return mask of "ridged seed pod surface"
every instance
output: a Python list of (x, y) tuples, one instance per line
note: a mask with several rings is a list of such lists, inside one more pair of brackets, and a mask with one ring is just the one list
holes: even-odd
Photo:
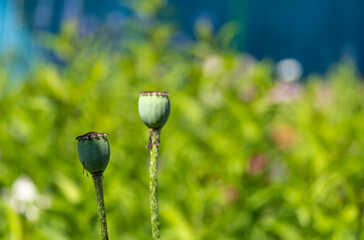
[(87, 134), (77, 137), (78, 143), (78, 152), (79, 158), (82, 164), (86, 170), (92, 174), (98, 172), (103, 172), (106, 168), (108, 164), (110, 156), (110, 152), (109, 143), (106, 137), (106, 133), (89, 132)]
[(141, 119), (147, 127), (152, 128), (160, 128), (167, 122), (170, 112), (170, 101), (168, 95), (170, 94), (166, 92), (152, 92), (144, 92), (140, 93), (139, 101), (138, 102), (138, 106), (139, 114)]

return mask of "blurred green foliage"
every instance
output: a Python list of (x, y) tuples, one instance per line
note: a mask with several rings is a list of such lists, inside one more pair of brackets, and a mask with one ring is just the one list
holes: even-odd
[(174, 26), (156, 21), (145, 25), (130, 21), (127, 25), (130, 32), (119, 43), (111, 45), (102, 31), (98, 36), (77, 36), (76, 24), (65, 24), (60, 35), (41, 35), (42, 45), (53, 51), (66, 64), (62, 66), (38, 60), (33, 73), (29, 74), (19, 83), (15, 83), (5, 68), (0, 66), (0, 172), (0, 239), (53, 239), (98, 239), (96, 207), (92, 178), (82, 173), (82, 166), (78, 159), (75, 137), (90, 131), (108, 132), (112, 158), (104, 175), (104, 189), (110, 239), (152, 239), (149, 212), (147, 129), (139, 118), (137, 108), (138, 92), (146, 90), (162, 90), (171, 92), (171, 115), (162, 132), (160, 149), (159, 190), (161, 233), (163, 239), (214, 239), (218, 240), (247, 239), (258, 240), (345, 239), (364, 239), (363, 229), (364, 197), (363, 185), (364, 175), (364, 118), (363, 83), (359, 81), (354, 68), (348, 64), (337, 65), (326, 77), (312, 76), (304, 83), (283, 83), (275, 79), (272, 65), (269, 61), (255, 62), (244, 55), (225, 49), (226, 34), (212, 36), (208, 25), (201, 24), (196, 30), (198, 40), (179, 47), (173, 45)]

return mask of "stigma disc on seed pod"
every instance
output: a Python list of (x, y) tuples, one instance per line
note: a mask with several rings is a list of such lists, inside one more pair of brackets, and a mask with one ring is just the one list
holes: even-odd
[(164, 126), (168, 119), (170, 112), (170, 106), (169, 93), (161, 91), (146, 91), (139, 93), (139, 97), (138, 106), (139, 114), (141, 119), (148, 128), (160, 128)]

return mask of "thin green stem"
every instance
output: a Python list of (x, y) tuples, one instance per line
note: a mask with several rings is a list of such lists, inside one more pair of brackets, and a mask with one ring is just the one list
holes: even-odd
[(101, 240), (108, 240), (108, 234), (106, 216), (104, 200), (103, 187), (103, 176), (102, 172), (100, 173), (94, 173), (92, 177), (94, 182), (96, 195), (97, 207), (97, 211), (99, 218), (99, 226), (100, 236)]
[(160, 129), (151, 129), (150, 132), (150, 175), (149, 179), (150, 197), (151, 222), (152, 226), (152, 231), (153, 239), (156, 240), (160, 240), (159, 220), (158, 209), (158, 203), (157, 186), (158, 178), (157, 174), (158, 168), (158, 150), (160, 134)]

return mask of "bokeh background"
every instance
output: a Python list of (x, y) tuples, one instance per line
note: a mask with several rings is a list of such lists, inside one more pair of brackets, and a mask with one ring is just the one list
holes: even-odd
[(180, 240), (222, 240), (245, 239), (274, 240), (329, 239), (340, 240), (363, 239), (364, 197), (364, 115), (363, 84), (361, 77), (364, 47), (363, 26), (360, 15), (364, 7), (362, 1), (306, 1), (232, 0), (228, 1), (156, 0), (112, 1), (52, 0), (0, 0), (0, 239), (20, 240), (47, 239), (57, 240), (78, 239), (98, 239), (96, 207), (92, 178), (84, 172), (78, 159), (76, 137), (91, 130), (108, 132), (112, 158), (104, 175), (104, 189), (110, 239), (151, 239), (148, 181), (148, 131), (139, 118), (137, 110), (138, 92), (146, 90), (162, 90), (171, 92), (171, 115), (162, 132), (160, 149), (159, 190), (161, 233), (163, 239)]

